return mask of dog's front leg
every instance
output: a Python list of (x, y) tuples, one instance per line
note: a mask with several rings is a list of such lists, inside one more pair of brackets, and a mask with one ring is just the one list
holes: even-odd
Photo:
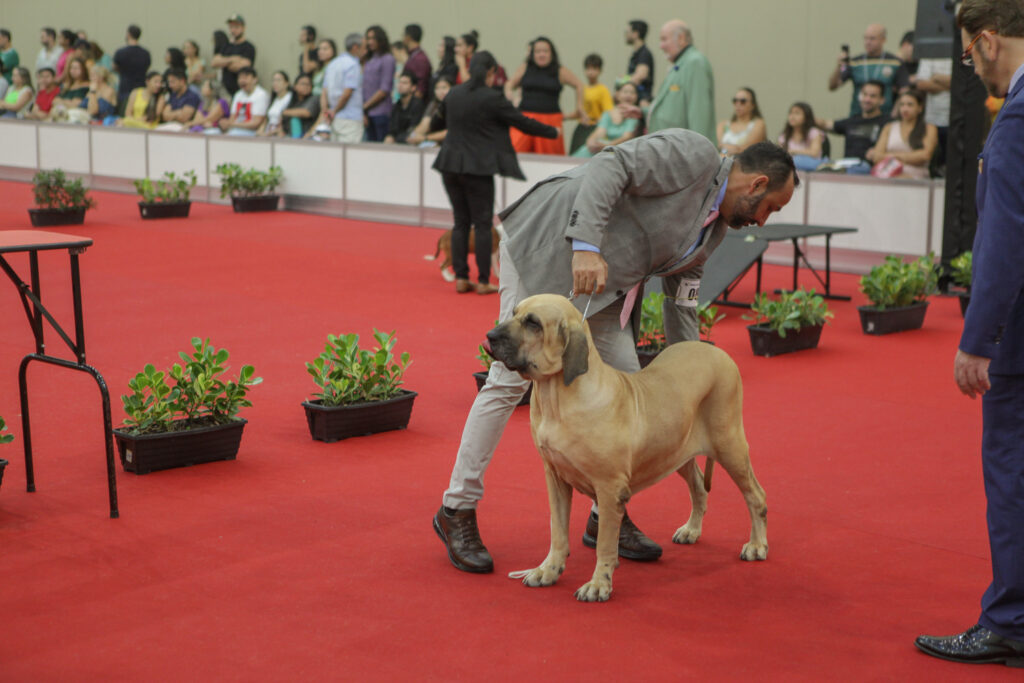
[(510, 578), (522, 578), (524, 584), (531, 587), (548, 586), (555, 584), (565, 568), (566, 559), (569, 553), (568, 537), (572, 492), (571, 486), (559, 478), (556, 472), (545, 462), (545, 474), (549, 498), (551, 543), (549, 553), (541, 565), (533, 569), (513, 572), (509, 574)]
[(621, 523), (624, 512), (624, 506), (620, 498), (597, 491), (597, 497), (599, 522), (596, 549), (597, 561), (591, 580), (582, 586), (575, 592), (575, 596), (579, 601), (594, 602), (603, 602), (609, 600), (612, 590), (612, 574), (618, 563), (618, 542)]

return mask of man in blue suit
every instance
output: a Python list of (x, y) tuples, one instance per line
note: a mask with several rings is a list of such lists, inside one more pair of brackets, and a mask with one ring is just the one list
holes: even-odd
[(930, 655), (954, 661), (974, 663), (999, 662), (1024, 669), (1024, 0), (963, 0), (957, 18), (965, 48), (961, 61), (973, 68), (993, 96), (1007, 98), (991, 130), (980, 160), (976, 199), (979, 222), (974, 244), (972, 295), (954, 365), (956, 382), (962, 392), (972, 398), (981, 394), (983, 413), (982, 459), (985, 484), (993, 579), (981, 600), (982, 611), (978, 623), (962, 633), (949, 637), (918, 636), (915, 645)]

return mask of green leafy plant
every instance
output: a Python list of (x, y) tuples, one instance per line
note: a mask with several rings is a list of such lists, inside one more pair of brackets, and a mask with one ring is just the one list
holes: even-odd
[(358, 334), (328, 335), (324, 350), (315, 360), (306, 363), (307, 370), (320, 391), (313, 394), (325, 406), (332, 406), (381, 401), (396, 397), (400, 392), (404, 373), (410, 363), (410, 354), (406, 351), (397, 357), (393, 350), (396, 342), (395, 331), (387, 334), (374, 329), (373, 335), (378, 347), (372, 350), (360, 349)]
[(283, 172), (280, 166), (272, 166), (266, 172), (251, 168), (243, 170), (240, 165), (233, 163), (226, 163), (218, 165), (215, 170), (221, 177), (221, 198), (257, 196), (272, 194), (275, 189), (283, 181)]
[(195, 171), (186, 171), (182, 176), (178, 176), (172, 172), (165, 172), (162, 179), (154, 181), (148, 178), (134, 181), (134, 187), (144, 203), (179, 203), (189, 201), (191, 191), (197, 181)]
[(937, 291), (938, 271), (934, 262), (934, 255), (930, 253), (913, 261), (904, 262), (896, 255), (887, 255), (883, 263), (872, 268), (870, 272), (860, 279), (860, 288), (873, 306), (880, 310), (884, 310), (890, 307), (904, 307), (923, 300)]
[(711, 341), (711, 333), (713, 326), (726, 317), (724, 313), (719, 315), (718, 311), (718, 307), (706, 303), (698, 306), (697, 311), (701, 338), (707, 341)]
[(247, 396), (249, 390), (262, 382), (251, 365), (243, 365), (235, 381), (221, 379), (228, 368), (225, 364), (229, 357), (229, 351), (211, 346), (209, 339), (191, 338), (192, 353), (180, 352), (181, 364), (175, 364), (166, 372), (159, 371), (150, 363), (127, 383), (133, 393), (120, 396), (127, 416), (124, 422), (132, 435), (184, 430), (227, 423), (237, 420), (240, 409), (252, 405)]
[(969, 250), (962, 253), (950, 261), (950, 273), (953, 283), (968, 290), (970, 289), (972, 281), (972, 251)]
[(0, 415), (0, 444), (10, 443), (14, 438), (13, 434), (6, 433), (6, 426), (4, 418)]
[(797, 332), (806, 327), (824, 324), (835, 315), (829, 311), (825, 299), (813, 290), (808, 291), (801, 288), (792, 292), (783, 292), (778, 299), (772, 299), (765, 293), (759, 294), (751, 305), (752, 314), (744, 314), (743, 318), (754, 321), (755, 325), (766, 326), (777, 332), (779, 336), (784, 338), (789, 330)]
[[(485, 347), (483, 343), (478, 345), (476, 358), (483, 367), (485, 371), (489, 371), (491, 365), (494, 361), (493, 357), (490, 354)], [(494, 324), (495, 328), (500, 322), (495, 319)]]
[(34, 200), (38, 208), (63, 210), (67, 211), (82, 208), (86, 209), (95, 207), (95, 201), (88, 195), (88, 191), (82, 184), (81, 179), (69, 180), (63, 170), (57, 169), (51, 171), (41, 170), (33, 176), (33, 184)]
[(639, 334), (636, 347), (642, 347), (645, 351), (658, 352), (665, 348), (667, 344), (665, 336), (663, 314), (663, 306), (665, 295), (659, 292), (653, 292), (644, 297), (641, 306), (641, 317)]

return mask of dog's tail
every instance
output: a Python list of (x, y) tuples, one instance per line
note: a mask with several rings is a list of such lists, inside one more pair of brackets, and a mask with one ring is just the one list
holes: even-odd
[(441, 248), (441, 240), (440, 237), (436, 245), (435, 251), (433, 255), (424, 255), (424, 260), (436, 260), (440, 254)]
[(704, 488), (706, 492), (710, 492), (711, 490), (714, 461), (710, 458), (706, 458), (706, 462), (703, 475), (704, 483)]

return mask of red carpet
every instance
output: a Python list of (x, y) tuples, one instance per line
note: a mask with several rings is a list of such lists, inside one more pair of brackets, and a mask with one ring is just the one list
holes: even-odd
[[(666, 551), (656, 564), (621, 563), (610, 603), (578, 604), (571, 595), (592, 573), (594, 554), (579, 542), (590, 502), (574, 498), (572, 557), (559, 584), (549, 589), (526, 589), (506, 573), (538, 565), (548, 549), (548, 513), (541, 463), (529, 439), (527, 409), (517, 410), (490, 470), (480, 516), (483, 537), (497, 561), (493, 575), (468, 575), (453, 569), (431, 528), (473, 394), (476, 346), (497, 315), (497, 298), (455, 294), (422, 255), (432, 252), (439, 231), (296, 214), (236, 215), (226, 206), (195, 204), (189, 220), (140, 221), (133, 196), (99, 193), (85, 225), (62, 231), (96, 240), (82, 258), (88, 360), (108, 379), (118, 421), (127, 379), (149, 361), (166, 368), (196, 335), (231, 350), (233, 368), (252, 362), (261, 377), (238, 460), (137, 476), (117, 470), (122, 519), (108, 519), (98, 394), (87, 375), (35, 363), (29, 371), (38, 493), (25, 493), (21, 438), (0, 451), (10, 462), (0, 492), (0, 681), (126, 680), (682, 680), (1020, 680), (1002, 666), (968, 667), (927, 658), (911, 644), (917, 633), (953, 633), (975, 622), (989, 571), (980, 462), (980, 404), (960, 396), (952, 382), (952, 361), (962, 321), (954, 299), (934, 298), (922, 331), (877, 338), (861, 334), (854, 303), (832, 303), (837, 319), (824, 330), (820, 349), (768, 359), (752, 357), (739, 309), (729, 309), (713, 338), (739, 362), (746, 386), (745, 419), (755, 469), (769, 499), (769, 560), (751, 565), (737, 559), (750, 528), (745, 506), (728, 476), (717, 476), (702, 539), (696, 546), (674, 546), (670, 535), (689, 515), (685, 484), (675, 476), (635, 497), (629, 513)], [(320, 352), (327, 333), (357, 332), (368, 340), (373, 327), (398, 330), (399, 348), (413, 354), (406, 387), (419, 392), (409, 430), (327, 444), (311, 441), (299, 403), (314, 389), (302, 364)], [(33, 344), (15, 289), (5, 279), (0, 284), (0, 413), (20, 438), (16, 365)], [(66, 254), (42, 254), (44, 300), (71, 325)], [(30, 186), (0, 182), (0, 229), (27, 229)], [(769, 266), (765, 284), (784, 286), (790, 270)], [(855, 294), (856, 278), (839, 275), (835, 291)], [(750, 299), (752, 277), (734, 295)], [(27, 275), (26, 256), (8, 259)], [(48, 334), (49, 350), (60, 354), (57, 335)]]

